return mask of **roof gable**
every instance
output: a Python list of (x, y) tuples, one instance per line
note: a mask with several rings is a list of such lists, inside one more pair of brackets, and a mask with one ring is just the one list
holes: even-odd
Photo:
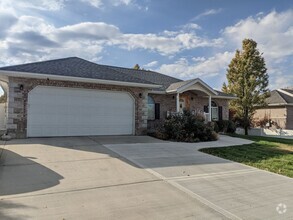
[(183, 92), (189, 89), (193, 89), (202, 91), (208, 94), (218, 95), (216, 94), (218, 93), (209, 86), (201, 80), (198, 78), (195, 79), (189, 80), (172, 84), (167, 88), (167, 92)]

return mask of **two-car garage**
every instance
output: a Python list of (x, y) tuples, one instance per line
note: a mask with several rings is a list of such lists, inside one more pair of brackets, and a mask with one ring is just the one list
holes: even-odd
[(135, 102), (133, 97), (128, 92), (123, 92), (100, 90), (42, 86), (38, 86), (31, 90), (28, 95), (27, 114), (27, 137), (70, 136), (101, 135), (127, 135), (134, 134)]

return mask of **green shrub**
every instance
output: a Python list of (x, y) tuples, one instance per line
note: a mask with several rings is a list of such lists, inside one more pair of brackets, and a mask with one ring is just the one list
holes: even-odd
[(219, 120), (221, 121), (217, 121), (216, 123), (218, 127), (218, 131), (221, 132), (230, 133), (234, 133), (236, 129), (236, 126), (234, 122), (230, 120)]
[(193, 115), (190, 111), (185, 111), (181, 114), (177, 114), (169, 117), (164, 121), (164, 123), (162, 127), (162, 131), (168, 139), (179, 141), (189, 142), (206, 141), (210, 141), (217, 140), (217, 135), (214, 129), (214, 123), (210, 123), (206, 124), (204, 122), (204, 118), (199, 115)]

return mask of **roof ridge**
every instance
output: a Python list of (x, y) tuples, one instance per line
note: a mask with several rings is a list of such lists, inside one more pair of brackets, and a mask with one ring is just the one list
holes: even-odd
[[(111, 66), (106, 65), (102, 65), (109, 69), (113, 70), (118, 73), (121, 74), (133, 77), (134, 78), (139, 79), (144, 81), (155, 85), (160, 85), (155, 83), (154, 83), (144, 79), (142, 79), (134, 75), (127, 74), (121, 71), (116, 70), (118, 69), (112, 68), (111, 67)], [(96, 64), (99, 65), (101, 64)], [(118, 68), (120, 68), (119, 66)]]
[(167, 77), (168, 77), (178, 80), (182, 80), (177, 78), (176, 78), (172, 76), (167, 75), (162, 73), (156, 72), (158, 71), (149, 70), (135, 69), (126, 67), (116, 66), (106, 65), (100, 64), (98, 65), (108, 66), (110, 68), (119, 68), (129, 70), (139, 71), (146, 72), (151, 72), (166, 76)]

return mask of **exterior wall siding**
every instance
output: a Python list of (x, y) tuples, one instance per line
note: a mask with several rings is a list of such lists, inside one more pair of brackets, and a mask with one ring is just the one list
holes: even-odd
[[(98, 84), (90, 83), (86, 83), (63, 81), (36, 79), (21, 78), (9, 77), (8, 102), (8, 111), (7, 128), (7, 132), (14, 138), (26, 138), (27, 130), (27, 107), (28, 95), (30, 91), (39, 85), (46, 86), (52, 86), (74, 88), (92, 89), (101, 90), (105, 90), (120, 91), (127, 92), (131, 94), (135, 100), (135, 135), (142, 135), (146, 134), (147, 130), (147, 98), (148, 94), (147, 89), (134, 87), (128, 87), (109, 85)], [(20, 91), (20, 85), (23, 85), (23, 89)], [(142, 94), (141, 99), (139, 96), (140, 92)]]
[[(287, 121), (288, 116), (286, 107), (282, 106), (280, 107), (270, 107), (259, 109), (257, 109), (253, 117), (253, 119), (257, 121), (260, 120), (264, 119), (266, 117), (277, 123), (281, 128), (288, 129), (288, 119)], [(293, 111), (292, 113), (292, 119), (293, 117)]]

